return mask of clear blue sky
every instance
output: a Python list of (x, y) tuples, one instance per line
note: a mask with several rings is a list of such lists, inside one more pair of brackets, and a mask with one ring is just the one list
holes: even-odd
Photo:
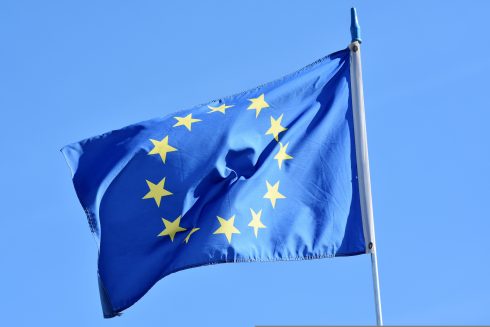
[[(362, 51), (374, 205), (384, 314), (386, 324), (490, 324), (490, 208), (490, 96), (490, 45), (488, 38), (489, 1), (191, 1), (99, 1), (39, 1), (3, 0), (0, 5), (0, 147), (1, 151), (0, 170), (0, 326), (146, 326), (251, 326), (258, 324), (371, 324), (375, 321), (369, 256), (286, 263), (229, 264), (193, 269), (171, 275), (159, 282), (148, 294), (121, 317), (103, 321), (96, 279), (97, 249), (72, 186), (70, 174), (59, 150), (65, 144), (256, 86), (297, 69), (349, 43), (349, 7), (357, 6), (364, 39)], [(227, 284), (226, 291), (218, 290), (217, 284)]]

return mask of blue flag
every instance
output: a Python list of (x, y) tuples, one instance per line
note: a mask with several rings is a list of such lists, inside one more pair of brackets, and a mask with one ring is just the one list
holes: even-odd
[(165, 116), (136, 124), (66, 146), (62, 150), (72, 171), (75, 190), (88, 219), (90, 229), (99, 242), (98, 272), (104, 316), (111, 317), (134, 304), (160, 279), (174, 272), (193, 267), (219, 263), (312, 259), (361, 254), (367, 252), (363, 230), (358, 187), (351, 93), (349, 48), (325, 57), (310, 65), (283, 78), (250, 90)]

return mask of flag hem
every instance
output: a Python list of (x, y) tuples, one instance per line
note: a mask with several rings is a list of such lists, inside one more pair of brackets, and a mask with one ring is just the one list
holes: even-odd
[[(127, 309), (133, 305), (137, 302), (147, 293), (160, 281), (164, 278), (178, 272), (194, 268), (210, 266), (221, 264), (232, 263), (254, 263), (258, 262), (267, 263), (280, 262), (313, 260), (334, 258), (335, 257), (340, 257), (355, 256), (359, 255), (366, 254), (366, 250), (364, 248), (363, 250), (355, 251), (350, 253), (336, 254), (332, 255), (328, 254), (315, 256), (307, 256), (291, 257), (276, 259), (242, 259), (227, 261), (219, 261), (188, 265), (180, 268), (164, 276), (158, 280), (150, 287), (146, 290), (140, 295), (135, 297), (135, 300), (131, 300), (128, 305), (124, 305), (119, 308), (113, 309), (106, 315), (104, 310), (104, 318), (111, 318), (122, 315), (122, 311)], [(106, 292), (105, 295), (108, 300), (108, 295)], [(102, 283), (101, 279), (99, 276), (100, 283)]]

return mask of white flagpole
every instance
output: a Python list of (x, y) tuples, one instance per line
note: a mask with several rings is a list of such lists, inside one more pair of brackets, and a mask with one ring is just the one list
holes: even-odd
[(383, 326), (380, 292), (378, 267), (374, 227), (372, 200), (370, 176), (367, 140), (362, 77), (360, 47), (361, 42), (360, 33), (360, 29), (355, 8), (351, 8), (351, 29), (352, 41), (349, 46), (350, 50), (350, 64), (351, 92), (354, 122), (355, 141), (357, 162), (358, 178), (364, 234), (366, 243), (367, 253), (371, 254), (372, 271), (377, 325)]

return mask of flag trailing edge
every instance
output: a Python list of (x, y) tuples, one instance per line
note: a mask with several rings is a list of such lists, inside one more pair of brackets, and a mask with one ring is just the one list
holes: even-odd
[(87, 215), (89, 226), (99, 242), (98, 272), (104, 316), (113, 317), (136, 302), (159, 280), (169, 274), (183, 269), (215, 263), (254, 261), (298, 260), (362, 254), (370, 252), (369, 233), (362, 216), (351, 93), (351, 50), (345, 49), (325, 57), (292, 74), (250, 90), (186, 110), (130, 126), (66, 146), (62, 150), (71, 169), (76, 193)]

